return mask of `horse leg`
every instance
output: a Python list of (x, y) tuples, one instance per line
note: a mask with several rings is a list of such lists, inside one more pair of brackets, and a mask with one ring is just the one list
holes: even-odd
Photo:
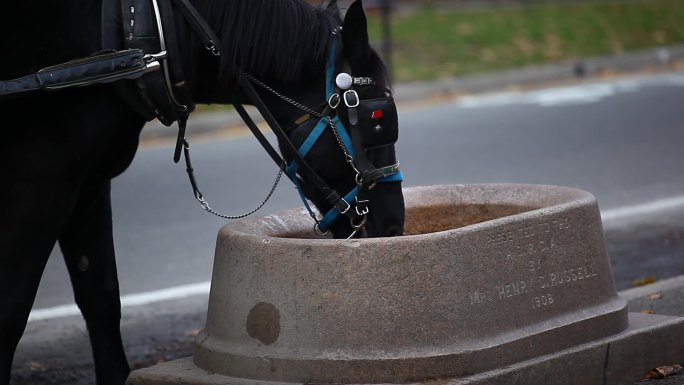
[[(58, 177), (65, 166), (63, 152), (56, 146), (38, 144), (31, 146), (12, 146), (12, 134), (29, 132), (33, 127), (22, 127), (22, 130), (7, 130), (10, 145), (0, 153), (0, 163), (4, 165), (6, 170), (0, 192), (0, 292), (3, 296), (0, 300), (0, 385), (8, 385), (15, 351), (24, 331), (47, 261), (75, 201), (78, 189), (78, 183)], [(8, 128), (20, 127), (9, 123)], [(42, 159), (52, 159), (47, 163)]]
[[(33, 240), (30, 236), (23, 240), (16, 238), (5, 242), (0, 238), (0, 283), (0, 292), (2, 296), (0, 303), (0, 384), (5, 385), (9, 384), (14, 354), (18, 344), (24, 332), (31, 309), (34, 301), (41, 277), (51, 251), (54, 246), (56, 235), (50, 242), (49, 237), (41, 237), (37, 234), (41, 230), (33, 228), (33, 232), (30, 228), (26, 233), (34, 236)], [(2, 215), (8, 214), (5, 210)]]
[(118, 283), (113, 242), (110, 191), (110, 180), (98, 182), (85, 188), (59, 237), (59, 242), (68, 270), (74, 291), (75, 301), (82, 313), (88, 329), (94, 358), (97, 383), (99, 385), (112, 384), (123, 385), (130, 371), (124, 351), (120, 330), (120, 322), (121, 314)]

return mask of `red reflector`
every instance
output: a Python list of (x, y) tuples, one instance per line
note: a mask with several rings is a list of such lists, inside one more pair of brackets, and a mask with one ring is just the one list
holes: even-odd
[(383, 117), (383, 113), (382, 110), (375, 110), (372, 114), (372, 119), (379, 119)]

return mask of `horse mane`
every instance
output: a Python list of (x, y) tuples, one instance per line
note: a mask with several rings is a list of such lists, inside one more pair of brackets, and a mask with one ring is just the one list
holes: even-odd
[(207, 21), (213, 28), (221, 41), (222, 81), (231, 78), (231, 69), (240, 68), (266, 81), (276, 81), (282, 84), (292, 84), (319, 73), (324, 69), (332, 31), (337, 25), (336, 17), (325, 9), (315, 7), (302, 0), (209, 0), (206, 4)]

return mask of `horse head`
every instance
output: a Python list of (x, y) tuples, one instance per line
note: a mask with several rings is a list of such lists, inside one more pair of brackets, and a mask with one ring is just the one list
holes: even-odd
[[(305, 159), (320, 177), (349, 204), (349, 208), (336, 208), (306, 173), (302, 173), (299, 187), (323, 215), (318, 227), (324, 231), (330, 230), (336, 238), (346, 237), (357, 229), (363, 229), (359, 235), (371, 237), (400, 235), (403, 231), (404, 204), (394, 145), (398, 136), (397, 114), (385, 68), (379, 57), (370, 47), (366, 20), (361, 1), (356, 1), (350, 7), (342, 24), (332, 32), (326, 79), (312, 82), (312, 86), (292, 88), (292, 98), (308, 101), (313, 106), (318, 106), (323, 116), (306, 112), (296, 108), (285, 114), (282, 121), (290, 123), (289, 137), (301, 153), (306, 153)], [(331, 2), (327, 10), (336, 20), (340, 20), (336, 2)]]
[[(221, 49), (221, 65), (215, 69), (219, 74), (221, 90), (195, 90), (207, 101), (224, 101), (253, 104), (255, 99), (260, 99), (284, 134), (278, 137), (281, 152), (287, 164), (281, 166), (304, 197), (313, 203), (319, 211), (315, 216), (317, 230), (324, 233), (330, 231), (336, 239), (352, 236), (379, 237), (403, 234), (404, 206), (399, 168), (395, 152), (395, 143), (398, 137), (397, 113), (386, 69), (380, 57), (370, 46), (366, 19), (361, 0), (357, 0), (349, 7), (343, 21), (335, 0), (324, 9), (315, 9), (300, 0), (277, 2), (249, 1), (235, 7), (224, 1), (221, 7), (208, 10), (208, 18), (223, 42)], [(211, 71), (195, 71), (197, 84), (211, 84), (207, 76)], [(247, 19), (253, 24), (237, 30), (236, 27)]]

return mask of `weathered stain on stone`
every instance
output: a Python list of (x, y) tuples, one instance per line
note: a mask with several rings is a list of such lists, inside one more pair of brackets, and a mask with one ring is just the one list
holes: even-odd
[(277, 341), (280, 334), (280, 314), (277, 308), (273, 305), (269, 303), (260, 302), (253, 307), (249, 313), (246, 324), (246, 329), (250, 337), (257, 339), (265, 345), (270, 345)]

